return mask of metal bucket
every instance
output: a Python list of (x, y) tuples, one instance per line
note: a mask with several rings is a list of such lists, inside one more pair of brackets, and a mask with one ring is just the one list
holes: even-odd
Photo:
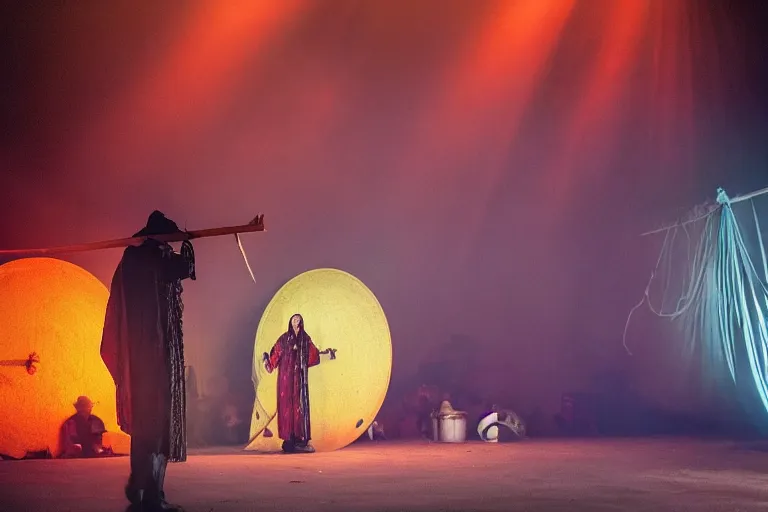
[(438, 415), (439, 427), (439, 441), (449, 443), (462, 443), (466, 441), (467, 413), (462, 411), (451, 411), (453, 412), (441, 413)]

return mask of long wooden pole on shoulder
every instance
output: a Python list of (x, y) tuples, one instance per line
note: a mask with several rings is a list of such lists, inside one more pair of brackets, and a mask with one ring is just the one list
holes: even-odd
[(234, 234), (265, 231), (263, 215), (258, 215), (248, 224), (183, 232), (173, 234), (144, 236), (116, 239), (112, 240), (49, 248), (0, 250), (0, 258), (35, 257), (117, 248), (139, 245), (148, 239), (152, 239), (167, 242), (174, 242)]

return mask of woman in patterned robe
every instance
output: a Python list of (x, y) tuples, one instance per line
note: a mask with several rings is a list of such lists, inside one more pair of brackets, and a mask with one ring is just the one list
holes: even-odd
[(263, 357), (266, 370), (271, 373), (274, 369), (278, 369), (277, 402), (278, 434), (283, 441), (282, 450), (287, 453), (297, 452), (310, 453), (315, 450), (309, 443), (311, 436), (310, 414), (308, 384), (308, 368), (320, 364), (320, 352), (304, 329), (304, 323), (301, 315), (295, 314), (290, 319), (287, 331), (279, 337), (269, 354), (264, 353)]

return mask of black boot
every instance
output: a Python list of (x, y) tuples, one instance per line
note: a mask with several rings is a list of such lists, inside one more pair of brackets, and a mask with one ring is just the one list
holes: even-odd
[(167, 460), (164, 455), (154, 453), (152, 461), (153, 465), (152, 470), (153, 483), (151, 492), (146, 492), (142, 504), (142, 509), (146, 511), (156, 512), (165, 511), (170, 511), (183, 512), (183, 508), (177, 505), (170, 504), (165, 500), (164, 486), (164, 482), (167, 465)]
[(282, 444), (282, 451), (285, 453), (294, 453), (296, 448), (295, 442), (292, 440), (284, 440)]
[(135, 438), (131, 440), (130, 463), (131, 472), (125, 490), (125, 496), (132, 505), (137, 506), (141, 504), (148, 484), (151, 479), (151, 470), (152, 464), (151, 455), (151, 451), (147, 450), (146, 445), (141, 438)]
[(136, 484), (135, 479), (132, 472), (125, 488), (125, 495), (128, 500), (132, 505), (136, 506), (140, 505), (142, 500), (143, 494), (143, 490), (139, 488)]

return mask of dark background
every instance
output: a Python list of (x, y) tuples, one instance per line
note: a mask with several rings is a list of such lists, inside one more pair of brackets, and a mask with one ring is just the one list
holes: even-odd
[[(714, 195), (719, 185), (735, 196), (768, 185), (764, 51), (766, 18), (760, 3), (686, 0), (487, 0), (211, 2), (59, 1), (18, 3), (0, 13), (2, 42), (0, 106), (0, 245), (4, 248), (48, 246), (130, 236), (156, 207), (188, 229), (240, 224), (264, 212), (269, 232), (242, 237), (258, 281), (251, 282), (232, 238), (198, 241), (198, 281), (185, 286), (187, 362), (196, 367), (203, 391), (228, 379), (230, 388), (249, 394), (253, 337), (263, 308), (283, 282), (308, 269), (329, 266), (352, 272), (375, 292), (389, 318), (395, 352), (391, 394), (399, 394), (428, 378), (424, 363), (439, 362), (448, 349), (471, 363), (443, 363), (440, 371), (464, 380), (460, 384), (522, 411), (556, 412), (562, 391), (624, 392), (646, 408), (709, 415), (694, 372), (675, 356), (680, 337), (647, 314), (638, 314), (629, 333), (632, 357), (621, 346), (628, 309), (641, 297), (662, 239), (637, 236)], [(109, 284), (120, 250), (67, 257)]]

